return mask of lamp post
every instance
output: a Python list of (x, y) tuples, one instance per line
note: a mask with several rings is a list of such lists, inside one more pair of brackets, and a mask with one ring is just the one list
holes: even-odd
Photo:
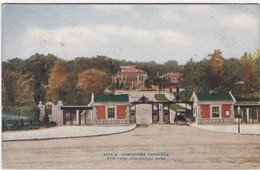
[(240, 133), (240, 117), (241, 109), (239, 105), (237, 109), (238, 115), (238, 133)]

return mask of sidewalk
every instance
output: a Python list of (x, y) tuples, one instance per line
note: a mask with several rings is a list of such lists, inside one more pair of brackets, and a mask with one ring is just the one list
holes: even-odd
[(24, 131), (20, 131), (10, 132), (12, 131), (4, 132), (2, 134), (2, 141), (15, 141), (32, 140), (36, 140), (57, 139), (66, 138), (87, 137), (100, 136), (107, 135), (116, 134), (130, 131), (136, 128), (136, 124), (132, 125), (126, 126), (118, 126), (114, 127), (106, 126), (60, 126), (51, 128), (35, 130)]
[[(220, 132), (229, 133), (238, 133), (238, 125), (236, 124), (228, 125), (222, 124), (224, 125), (217, 124), (219, 125), (199, 125), (195, 123), (191, 123), (190, 126), (207, 130)], [(260, 124), (241, 124), (240, 127), (240, 134), (245, 134), (260, 135)]]

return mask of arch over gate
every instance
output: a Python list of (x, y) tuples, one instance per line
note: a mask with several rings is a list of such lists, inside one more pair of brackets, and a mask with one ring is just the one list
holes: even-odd
[(44, 105), (45, 113), (46, 115), (51, 116), (52, 116), (52, 109), (54, 105), (52, 102), (48, 102)]
[[(186, 116), (188, 110), (187, 108), (187, 104), (192, 105), (193, 103), (194, 102), (186, 101), (160, 101), (162, 102), (149, 100), (146, 96), (142, 95), (144, 96), (140, 97), (137, 101), (131, 102), (130, 111), (130, 122), (132, 123), (143, 124), (162, 123), (174, 123), (174, 122), (176, 111), (175, 114), (170, 114), (174, 112), (175, 111), (171, 110), (172, 105), (176, 105), (185, 104), (186, 108), (184, 112)], [(140, 109), (139, 106), (145, 106), (145, 108)], [(149, 107), (151, 109), (146, 109)], [(192, 111), (192, 107), (191, 107), (191, 113)], [(140, 115), (137, 114), (142, 114)]]

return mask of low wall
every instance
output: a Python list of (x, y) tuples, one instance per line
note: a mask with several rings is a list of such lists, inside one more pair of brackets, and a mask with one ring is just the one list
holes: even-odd
[(202, 119), (196, 119), (196, 122), (199, 124), (216, 124), (220, 123), (223, 124), (221, 123), (226, 124), (233, 124), (235, 123), (235, 119), (231, 118), (233, 119), (214, 119), (204, 118)]

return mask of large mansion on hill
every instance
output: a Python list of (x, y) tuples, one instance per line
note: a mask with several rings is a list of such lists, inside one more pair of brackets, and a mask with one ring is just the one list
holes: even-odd
[[(120, 70), (116, 73), (116, 75), (112, 77), (112, 81), (121, 85), (122, 83), (125, 87), (127, 85), (133, 87), (139, 87), (144, 86), (145, 82), (148, 78), (148, 76), (147, 72), (138, 68), (138, 67), (134, 65), (132, 66), (120, 66)], [(180, 76), (181, 78), (181, 73), (177, 72), (170, 72), (166, 73), (161, 76), (158, 75), (158, 77), (165, 87), (177, 86), (179, 84)]]
[(145, 80), (148, 79), (148, 73), (138, 68), (136, 67), (138, 66), (122, 66), (121, 65), (120, 70), (113, 78), (112, 76), (113, 82), (122, 84), (126, 85), (135, 86), (144, 85)]

